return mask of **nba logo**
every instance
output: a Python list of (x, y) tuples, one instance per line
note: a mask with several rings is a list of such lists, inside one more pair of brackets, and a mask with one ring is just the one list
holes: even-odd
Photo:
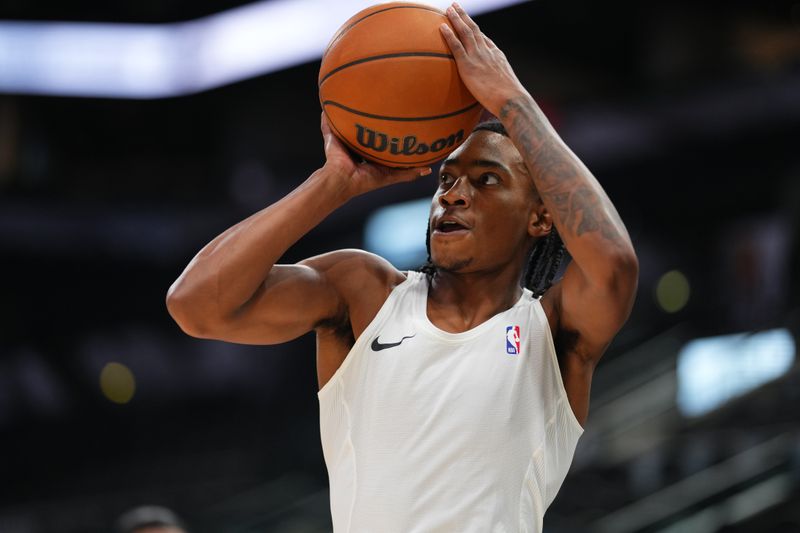
[(516, 355), (520, 353), (520, 333), (519, 326), (507, 326), (506, 331), (506, 350), (508, 354)]

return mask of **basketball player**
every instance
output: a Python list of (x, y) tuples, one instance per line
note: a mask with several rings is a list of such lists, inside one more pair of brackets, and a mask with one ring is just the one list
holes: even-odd
[[(290, 265), (274, 264), (290, 246), (353, 196), (430, 173), (430, 169), (393, 170), (353, 161), (322, 118), (326, 164), (283, 199), (223, 232), (199, 252), (167, 294), (169, 312), (189, 335), (240, 343), (271, 344), (286, 342), (312, 330), (316, 332), (322, 446), (330, 478), (332, 519), (336, 532), (541, 532), (543, 515), (562, 484), (587, 417), (590, 385), (595, 365), (629, 315), (637, 286), (638, 262), (624, 224), (599, 183), (559, 137), (518, 79), (503, 54), (455, 4), (446, 12), (456, 32), (442, 28), (466, 87), (501, 122), (480, 126), (443, 163), (431, 206), (429, 228), (430, 261), (423, 271), (400, 272), (382, 258), (359, 250), (334, 251)], [(548, 288), (561, 254), (559, 235), (572, 257), (561, 279)]]

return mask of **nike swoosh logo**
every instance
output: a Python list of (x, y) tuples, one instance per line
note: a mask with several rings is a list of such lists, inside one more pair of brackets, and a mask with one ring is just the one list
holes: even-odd
[(378, 351), (399, 346), (405, 339), (413, 338), (416, 334), (408, 336), (404, 336), (399, 342), (382, 344), (378, 340), (379, 336), (374, 339), (371, 345), (371, 349), (374, 351)]

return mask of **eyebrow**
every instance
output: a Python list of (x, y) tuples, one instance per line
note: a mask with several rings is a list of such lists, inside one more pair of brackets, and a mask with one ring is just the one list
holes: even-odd
[[(496, 161), (484, 159), (478, 159), (476, 160), (471, 160), (469, 163), (470, 166), (475, 166), (485, 168), (498, 168), (502, 170), (508, 174), (512, 174), (508, 167)], [(442, 166), (454, 165), (458, 165), (462, 162), (458, 157), (454, 158), (446, 159), (442, 164)]]

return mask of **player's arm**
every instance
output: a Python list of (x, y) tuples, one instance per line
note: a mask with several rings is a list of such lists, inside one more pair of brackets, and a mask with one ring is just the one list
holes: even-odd
[(315, 328), (318, 324), (342, 316), (348, 304), (341, 289), (336, 265), (346, 260), (353, 268), (350, 273), (369, 273), (384, 265), (368, 254), (355, 251), (339, 251), (309, 259), (294, 265), (275, 265), (288, 248), (337, 208), (353, 197), (368, 191), (394, 183), (411, 180), (430, 172), (429, 168), (394, 170), (367, 163), (355, 163), (332, 133), (323, 116), (322, 127), (327, 163), (286, 197), (226, 230), (199, 251), (167, 293), (167, 306), (171, 315), (185, 332), (192, 336), (253, 344), (273, 344), (291, 340)]
[(556, 305), (560, 331), (570, 332), (579, 359), (569, 364), (585, 364), (590, 368), (597, 361), (630, 314), (638, 282), (638, 262), (628, 233), (614, 206), (594, 176), (560, 138), (530, 95), (520, 83), (502, 52), (481, 31), (461, 8), (450, 8), (448, 15), (456, 31), (443, 26), (442, 33), (452, 50), (464, 83), (485, 108), (500, 119), (523, 158), (541, 198), (573, 259), (558, 288)]

